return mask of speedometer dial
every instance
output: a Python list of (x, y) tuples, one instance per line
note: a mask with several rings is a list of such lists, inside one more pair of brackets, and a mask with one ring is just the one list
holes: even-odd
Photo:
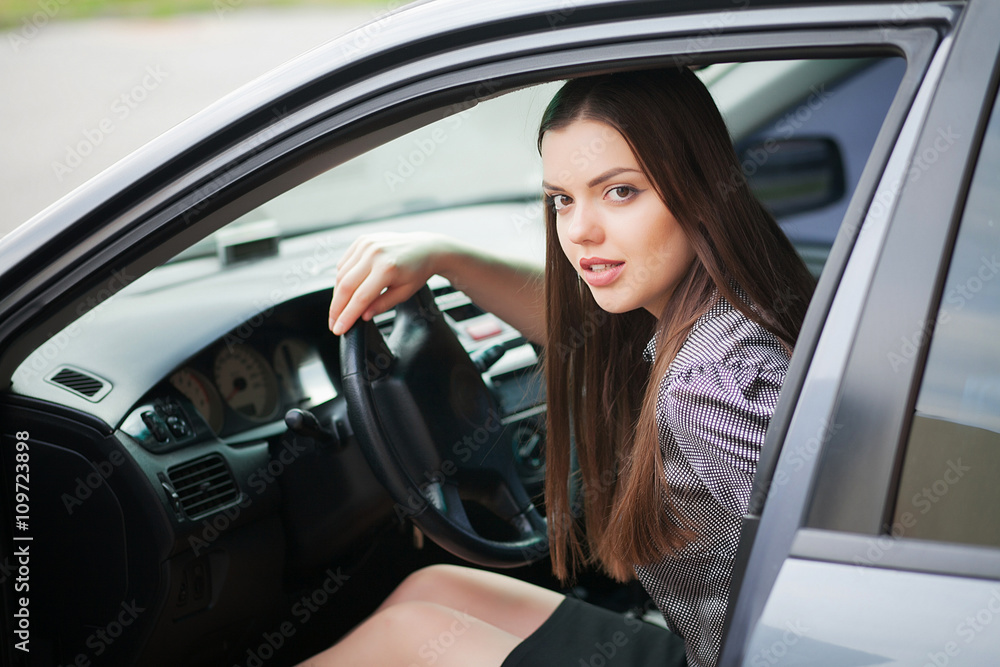
[(263, 422), (271, 419), (277, 410), (279, 401), (277, 380), (273, 370), (264, 357), (251, 347), (245, 344), (236, 344), (221, 349), (216, 355), (213, 368), (215, 381), (225, 403), (239, 414), (253, 421)]
[(211, 383), (203, 374), (189, 367), (183, 367), (170, 376), (169, 381), (175, 388), (188, 398), (213, 431), (217, 434), (221, 432), (224, 421), (224, 410), (220, 396)]

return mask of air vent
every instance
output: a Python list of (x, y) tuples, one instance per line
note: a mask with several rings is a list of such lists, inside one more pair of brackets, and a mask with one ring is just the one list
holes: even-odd
[(196, 518), (211, 512), (238, 499), (239, 495), (235, 482), (223, 458), (216, 454), (197, 459), (168, 469), (167, 474), (179, 500), (180, 507), (188, 518)]
[(110, 383), (92, 374), (67, 366), (61, 366), (55, 373), (48, 377), (46, 381), (61, 387), (93, 402), (101, 400), (111, 389)]

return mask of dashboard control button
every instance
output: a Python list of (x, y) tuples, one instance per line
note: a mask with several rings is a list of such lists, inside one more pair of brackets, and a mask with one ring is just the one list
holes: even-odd
[(176, 415), (171, 415), (166, 418), (166, 423), (171, 433), (178, 439), (185, 439), (193, 435), (193, 430), (183, 417)]
[(169, 433), (167, 428), (160, 417), (153, 411), (144, 411), (141, 416), (143, 421), (149, 430), (159, 442), (165, 442), (169, 440)]
[(490, 320), (467, 325), (465, 328), (466, 333), (474, 340), (482, 340), (500, 334), (503, 330), (498, 322)]

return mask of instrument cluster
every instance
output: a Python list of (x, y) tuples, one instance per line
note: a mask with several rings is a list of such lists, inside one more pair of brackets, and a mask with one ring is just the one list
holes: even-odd
[(123, 428), (150, 450), (164, 451), (212, 437), (237, 440), (240, 434), (273, 424), (281, 424), (285, 413), (292, 408), (307, 409), (335, 398), (339, 392), (331, 376), (336, 376), (335, 367), (328, 371), (328, 365), (337, 361), (320, 354), (320, 343), (310, 336), (281, 329), (255, 331), (251, 339), (240, 339), (232, 333), (211, 345), (176, 369), (135, 408), (123, 424)]
[(249, 343), (225, 341), (214, 349), (202, 370), (193, 364), (181, 367), (169, 377), (169, 383), (187, 398), (214, 432), (220, 434), (227, 430), (227, 423), (249, 422), (256, 424), (268, 423), (281, 417), (287, 409), (315, 405), (335, 397), (337, 393), (315, 346), (299, 337), (283, 337), (278, 342), (262, 351)]

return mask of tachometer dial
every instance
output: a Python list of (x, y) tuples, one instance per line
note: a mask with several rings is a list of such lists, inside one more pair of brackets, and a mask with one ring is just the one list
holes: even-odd
[(220, 349), (215, 358), (213, 372), (216, 384), (226, 404), (238, 413), (250, 420), (259, 422), (271, 419), (277, 410), (279, 401), (277, 380), (273, 371), (266, 359), (250, 346), (243, 344), (236, 344)]
[(169, 381), (175, 388), (188, 398), (209, 426), (216, 434), (220, 433), (224, 423), (224, 411), (221, 398), (209, 379), (199, 372), (189, 367), (184, 367), (174, 373), (170, 376)]

